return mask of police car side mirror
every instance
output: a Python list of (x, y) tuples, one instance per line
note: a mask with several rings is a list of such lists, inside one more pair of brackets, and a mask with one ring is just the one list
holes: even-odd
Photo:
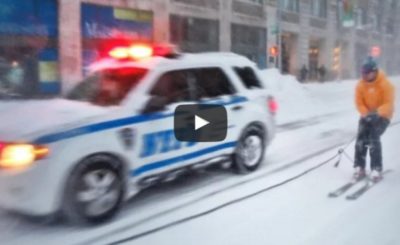
[(167, 104), (167, 100), (165, 97), (157, 96), (152, 96), (148, 101), (145, 106), (143, 110), (143, 113), (151, 113), (161, 111), (165, 109)]

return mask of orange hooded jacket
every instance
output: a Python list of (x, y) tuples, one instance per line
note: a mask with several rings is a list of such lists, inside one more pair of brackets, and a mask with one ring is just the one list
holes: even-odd
[(373, 112), (377, 112), (381, 116), (390, 120), (392, 118), (394, 111), (394, 86), (391, 84), (382, 71), (378, 71), (377, 77), (375, 81), (371, 82), (360, 80), (356, 88), (356, 94), (355, 99), (357, 108), (362, 117), (364, 117)]

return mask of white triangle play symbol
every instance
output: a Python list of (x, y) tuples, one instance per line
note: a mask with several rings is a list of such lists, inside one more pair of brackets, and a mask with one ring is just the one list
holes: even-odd
[(197, 130), (209, 124), (209, 123), (211, 123), (206, 120), (196, 115), (195, 116), (195, 130)]

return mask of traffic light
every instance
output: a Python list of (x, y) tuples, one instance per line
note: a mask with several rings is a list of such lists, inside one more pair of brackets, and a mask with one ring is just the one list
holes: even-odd
[(333, 65), (332, 69), (335, 71), (339, 71), (340, 67), (340, 63), (341, 63), (340, 59), (341, 49), (340, 47), (335, 47), (333, 51)]
[(277, 57), (279, 55), (279, 51), (277, 46), (271, 46), (269, 50), (270, 56), (275, 57)]

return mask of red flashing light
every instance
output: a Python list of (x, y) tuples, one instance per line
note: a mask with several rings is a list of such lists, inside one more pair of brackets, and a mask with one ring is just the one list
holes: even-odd
[(175, 45), (169, 44), (164, 44), (160, 45), (157, 45), (153, 47), (154, 51), (154, 55), (161, 56), (166, 56), (179, 53), (178, 52), (177, 47)]
[(6, 143), (0, 142), (0, 157), (1, 155), (2, 150), (6, 145)]

